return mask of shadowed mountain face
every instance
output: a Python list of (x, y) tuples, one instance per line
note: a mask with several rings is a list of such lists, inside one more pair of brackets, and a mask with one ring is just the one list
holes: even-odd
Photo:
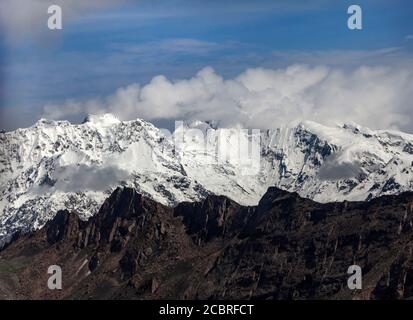
[[(256, 207), (244, 207), (225, 197), (211, 196), (199, 203), (183, 203), (172, 209), (142, 196), (131, 188), (119, 188), (105, 201), (98, 214), (85, 223), (72, 213), (63, 210), (42, 229), (30, 235), (17, 236), (0, 254), (0, 298), (5, 299), (58, 299), (246, 299), (413, 299), (413, 193), (381, 197), (368, 202), (350, 202), (321, 204), (275, 188), (270, 188)], [(363, 289), (351, 291), (347, 285), (349, 265), (358, 264), (363, 270)], [(46, 284), (50, 276), (47, 272), (49, 265), (59, 265), (62, 269), (63, 290), (50, 290)]]

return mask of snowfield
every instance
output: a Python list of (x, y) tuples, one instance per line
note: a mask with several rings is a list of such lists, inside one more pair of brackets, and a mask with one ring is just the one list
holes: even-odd
[(197, 201), (211, 194), (224, 195), (244, 205), (256, 205), (269, 186), (276, 186), (319, 202), (350, 200), (366, 200), (385, 194), (395, 194), (413, 189), (413, 135), (395, 131), (375, 131), (355, 125), (339, 125), (335, 127), (328, 127), (311, 122), (303, 122), (276, 129), (263, 131), (219, 128), (212, 124), (200, 121), (182, 125), (171, 135), (142, 120), (122, 121), (110, 114), (90, 116), (81, 124), (72, 124), (66, 121), (50, 121), (42, 119), (30, 128), (0, 134), (0, 240), (19, 230), (26, 231), (40, 228), (61, 209), (74, 210), (83, 220), (95, 214), (107, 196), (119, 185), (134, 187), (141, 193), (167, 205), (174, 205), (183, 201)]

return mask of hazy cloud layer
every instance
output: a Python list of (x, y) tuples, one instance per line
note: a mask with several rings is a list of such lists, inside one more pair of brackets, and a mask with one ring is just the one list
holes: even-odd
[(361, 164), (357, 161), (352, 162), (346, 161), (340, 161), (340, 154), (333, 154), (327, 158), (327, 159), (323, 164), (320, 169), (319, 174), (320, 179), (327, 180), (339, 180), (348, 178), (352, 178), (356, 177), (363, 172), (361, 168)]
[(84, 190), (99, 191), (103, 191), (107, 190), (108, 186), (117, 185), (119, 182), (128, 178), (129, 174), (125, 171), (113, 166), (98, 168), (100, 167), (92, 167), (85, 165), (74, 166), (62, 167), (58, 169), (60, 178), (54, 185), (55, 190), (66, 192), (76, 192)]
[(160, 119), (219, 120), (223, 126), (241, 125), (256, 128), (273, 128), (291, 121), (306, 119), (328, 124), (334, 123), (353, 122), (373, 128), (385, 129), (392, 128), (413, 132), (413, 114), (412, 110), (413, 92), (413, 71), (407, 68), (395, 67), (360, 67), (350, 71), (339, 68), (322, 66), (312, 67), (301, 65), (294, 65), (283, 69), (249, 69), (232, 79), (225, 79), (208, 66), (189, 79), (172, 81), (163, 76), (154, 77), (147, 85), (133, 84), (119, 89), (112, 95), (104, 99), (94, 99), (83, 102), (79, 101), (68, 101), (62, 105), (45, 105), (43, 117), (60, 120), (77, 114), (111, 112), (124, 120), (140, 117), (147, 120)]
[(39, 34), (47, 32), (51, 34), (47, 27), (47, 22), (49, 15), (47, 10), (50, 5), (58, 5), (63, 8), (64, 22), (71, 19), (82, 16), (86, 12), (87, 12), (112, 5), (119, 4), (129, 1), (127, 0), (51, 0), (0, 0), (0, 27), (6, 38), (11, 43), (18, 42), (33, 36), (35, 33)]

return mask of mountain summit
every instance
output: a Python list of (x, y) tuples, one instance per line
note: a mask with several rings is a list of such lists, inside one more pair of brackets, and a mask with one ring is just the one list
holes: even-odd
[[(27, 231), (40, 228), (60, 210), (66, 209), (77, 214), (85, 220), (94, 215), (107, 197), (120, 185), (135, 188), (139, 193), (164, 205), (172, 206), (189, 201), (200, 201), (210, 195), (220, 195), (229, 197), (242, 205), (256, 205), (269, 187), (273, 186), (319, 202), (350, 200), (368, 200), (385, 194), (396, 194), (413, 189), (413, 136), (398, 131), (375, 131), (352, 124), (330, 127), (307, 121), (298, 124), (270, 130), (260, 131), (258, 136), (253, 134), (253, 130), (227, 129), (200, 122), (178, 127), (174, 133), (168, 133), (143, 120), (121, 121), (111, 114), (89, 116), (83, 124), (72, 124), (67, 121), (50, 121), (43, 119), (31, 127), (10, 132), (0, 133), (0, 238), (7, 237), (18, 230)], [(258, 161), (251, 165), (239, 151), (239, 145), (258, 144)], [(224, 158), (217, 151), (226, 153)]]

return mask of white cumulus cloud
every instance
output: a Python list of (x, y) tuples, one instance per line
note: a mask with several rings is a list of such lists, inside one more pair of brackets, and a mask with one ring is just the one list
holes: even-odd
[(189, 79), (171, 80), (163, 76), (156, 76), (146, 85), (134, 84), (119, 89), (112, 95), (104, 99), (94, 99), (86, 101), (69, 101), (62, 105), (45, 105), (43, 117), (59, 119), (79, 114), (111, 112), (124, 120), (142, 118), (146, 120), (165, 119), (194, 120), (218, 120), (222, 126), (240, 125), (253, 128), (273, 128), (291, 121), (302, 120), (311, 120), (325, 124), (349, 122), (353, 122), (373, 128), (385, 129), (392, 128), (413, 132), (413, 114), (412, 110), (413, 92), (413, 70), (396, 67), (361, 67), (351, 70), (322, 66), (310, 67), (303, 65), (294, 65), (281, 69), (265, 69), (261, 68), (249, 69), (231, 79), (225, 79), (208, 66)]

